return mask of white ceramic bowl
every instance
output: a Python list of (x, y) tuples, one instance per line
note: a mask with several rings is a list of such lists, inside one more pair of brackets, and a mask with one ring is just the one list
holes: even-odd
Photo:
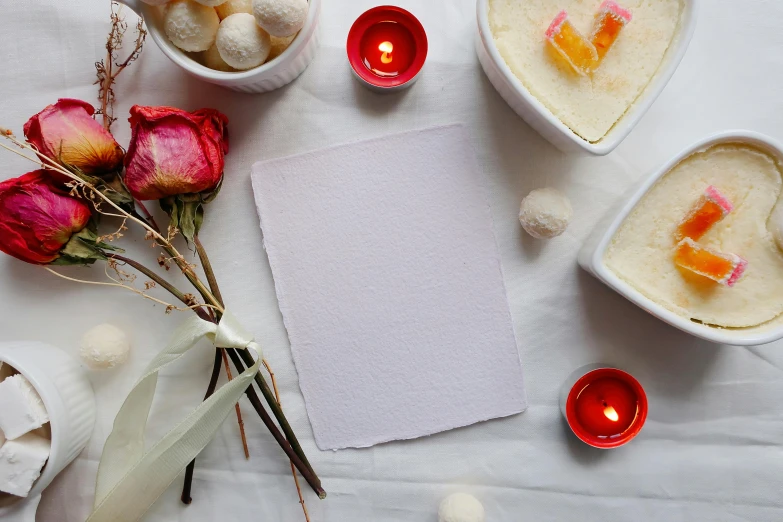
[(581, 250), (579, 256), (579, 264), (594, 276), (638, 306), (671, 325), (702, 339), (716, 343), (743, 346), (749, 346), (769, 343), (783, 338), (783, 321), (777, 319), (768, 324), (755, 327), (736, 329), (722, 329), (694, 322), (679, 315), (652, 301), (619, 277), (604, 264), (604, 255), (613, 237), (623, 222), (641, 199), (657, 181), (681, 161), (692, 154), (720, 143), (746, 143), (769, 153), (783, 165), (783, 147), (769, 137), (753, 132), (738, 130), (719, 133), (696, 143), (683, 151), (644, 181), (631, 198), (623, 202), (620, 210), (608, 213), (603, 222), (599, 223)]
[(0, 343), (0, 360), (12, 366), (30, 382), (39, 394), (50, 418), (51, 448), (49, 459), (40, 476), (25, 499), (15, 499), (8, 504), (8, 499), (0, 499), (0, 520), (7, 522), (35, 522), (35, 514), (42, 492), (62, 470), (76, 458), (86, 445), (92, 433), (96, 415), (95, 398), (90, 383), (78, 363), (66, 353), (56, 347), (38, 342), (24, 341)]
[(169, 59), (193, 76), (210, 83), (216, 84), (236, 91), (248, 93), (262, 93), (277, 89), (293, 81), (303, 72), (314, 58), (318, 45), (318, 30), (322, 0), (309, 0), (310, 7), (307, 19), (303, 28), (288, 48), (272, 61), (250, 70), (239, 72), (224, 72), (211, 69), (202, 65), (171, 43), (164, 32), (162, 20), (162, 7), (150, 6), (138, 0), (119, 0), (144, 18), (148, 30), (154, 41)]
[(516, 77), (500, 54), (493, 38), (489, 23), (489, 0), (477, 0), (477, 40), (476, 44), (479, 60), (491, 83), (515, 112), (548, 141), (564, 152), (569, 153), (587, 153), (600, 156), (610, 153), (623, 141), (637, 124), (663, 90), (677, 68), (685, 53), (695, 30), (700, 0), (685, 0), (685, 9), (675, 39), (664, 56), (662, 65), (649, 84), (625, 114), (599, 142), (593, 143), (585, 140), (576, 134), (530, 93), (521, 81)]

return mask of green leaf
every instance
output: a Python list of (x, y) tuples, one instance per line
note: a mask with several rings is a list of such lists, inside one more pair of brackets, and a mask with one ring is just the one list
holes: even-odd
[(91, 259), (75, 258), (65, 255), (61, 254), (58, 258), (51, 262), (50, 265), (59, 266), (81, 266), (90, 265), (95, 263), (96, 259)]
[(58, 265), (78, 265), (91, 264), (98, 260), (105, 260), (107, 259), (103, 251), (108, 250), (123, 252), (123, 250), (107, 243), (98, 241), (98, 236), (94, 229), (89, 226), (81, 231), (73, 235), (60, 252), (60, 257), (51, 264)]
[(160, 200), (160, 206), (170, 217), (170, 225), (180, 231), (188, 243), (193, 242), (194, 238), (199, 232), (204, 220), (204, 211), (202, 198), (200, 194), (185, 194), (181, 195), (168, 197)]
[(181, 232), (188, 242), (192, 242), (195, 235), (197, 235), (203, 222), (204, 214), (203, 206), (200, 201), (194, 202), (191, 201), (187, 202), (183, 202), (181, 206), (182, 210), (179, 217), (179, 227)]
[(119, 176), (117, 174), (99, 179), (95, 187), (114, 203), (129, 212), (135, 210), (134, 200)]
[(206, 204), (211, 203), (217, 197), (221, 190), (223, 182), (223, 178), (221, 178), (216, 188), (212, 192), (205, 195), (202, 199), (203, 203)]

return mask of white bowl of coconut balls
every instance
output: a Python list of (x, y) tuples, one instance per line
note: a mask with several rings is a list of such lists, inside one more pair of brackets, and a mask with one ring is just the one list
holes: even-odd
[(150, 34), (161, 49), (172, 61), (197, 78), (237, 91), (251, 93), (267, 92), (284, 86), (298, 77), (313, 59), (318, 45), (317, 31), (322, 0), (121, 0), (144, 18)]

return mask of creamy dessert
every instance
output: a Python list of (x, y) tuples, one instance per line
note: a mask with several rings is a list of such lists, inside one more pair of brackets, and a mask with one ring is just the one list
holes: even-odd
[(567, 126), (584, 139), (594, 143), (600, 141), (622, 117), (643, 92), (658, 70), (677, 33), (684, 7), (683, 0), (625, 0), (621, 4), (633, 12), (633, 20), (624, 27), (617, 40), (602, 60), (601, 66), (589, 75), (577, 75), (545, 40), (545, 32), (561, 10), (566, 10), (570, 21), (582, 34), (590, 34), (601, 0), (489, 0), (489, 21), (494, 41), (501, 55), (511, 70), (534, 96)]
[[(775, 157), (745, 144), (726, 144), (715, 146), (687, 157), (661, 178), (647, 193), (624, 221), (611, 241), (604, 258), (606, 266), (618, 276), (651, 300), (683, 317), (714, 326), (728, 328), (755, 327), (783, 316), (783, 252), (775, 241), (775, 212), (783, 190), (783, 173)], [(702, 247), (739, 256), (748, 263), (743, 273), (733, 286), (722, 284), (682, 268), (675, 263), (674, 256), (680, 237), (681, 223), (704, 193), (711, 186), (717, 188), (733, 205), (734, 209), (694, 242)]]

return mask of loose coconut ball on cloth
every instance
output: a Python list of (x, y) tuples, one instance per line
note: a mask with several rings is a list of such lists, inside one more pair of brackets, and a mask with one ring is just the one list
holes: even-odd
[(220, 24), (220, 20), (214, 8), (205, 6), (190, 0), (174, 0), (167, 6), (164, 16), (164, 30), (171, 42), (180, 49), (191, 52), (204, 51), (210, 48), (215, 41), (216, 35)]
[(573, 215), (573, 211), (570, 201), (564, 194), (553, 188), (544, 188), (531, 191), (522, 201), (519, 216), (520, 222), (525, 231), (535, 238), (542, 239), (552, 238), (561, 235), (566, 229)]
[(86, 364), (93, 369), (108, 369), (113, 368), (126, 362), (130, 352), (130, 343), (125, 333), (118, 328), (110, 324), (101, 324), (86, 332), (82, 339), (80, 355)]
[(253, 13), (259, 26), (265, 29), (270, 35), (280, 37), (290, 36), (296, 34), (304, 25), (308, 14), (309, 6), (307, 0), (253, 0)]
[(229, 0), (215, 8), (221, 20), (222, 20), (234, 14), (243, 13), (253, 14), (252, 0)]
[(438, 518), (439, 522), (485, 522), (485, 512), (483, 506), (480, 501), (471, 495), (463, 493), (457, 493), (447, 497), (441, 502), (438, 514)]
[(257, 25), (254, 16), (246, 13), (239, 13), (230, 16), (221, 22), (216, 41), (216, 45), (223, 60), (230, 66), (240, 70), (250, 69), (264, 63), (271, 50), (271, 40), (269, 34)]
[(214, 70), (226, 72), (234, 72), (238, 71), (226, 63), (221, 56), (215, 44), (209, 49), (203, 52), (202, 59), (205, 66)]

